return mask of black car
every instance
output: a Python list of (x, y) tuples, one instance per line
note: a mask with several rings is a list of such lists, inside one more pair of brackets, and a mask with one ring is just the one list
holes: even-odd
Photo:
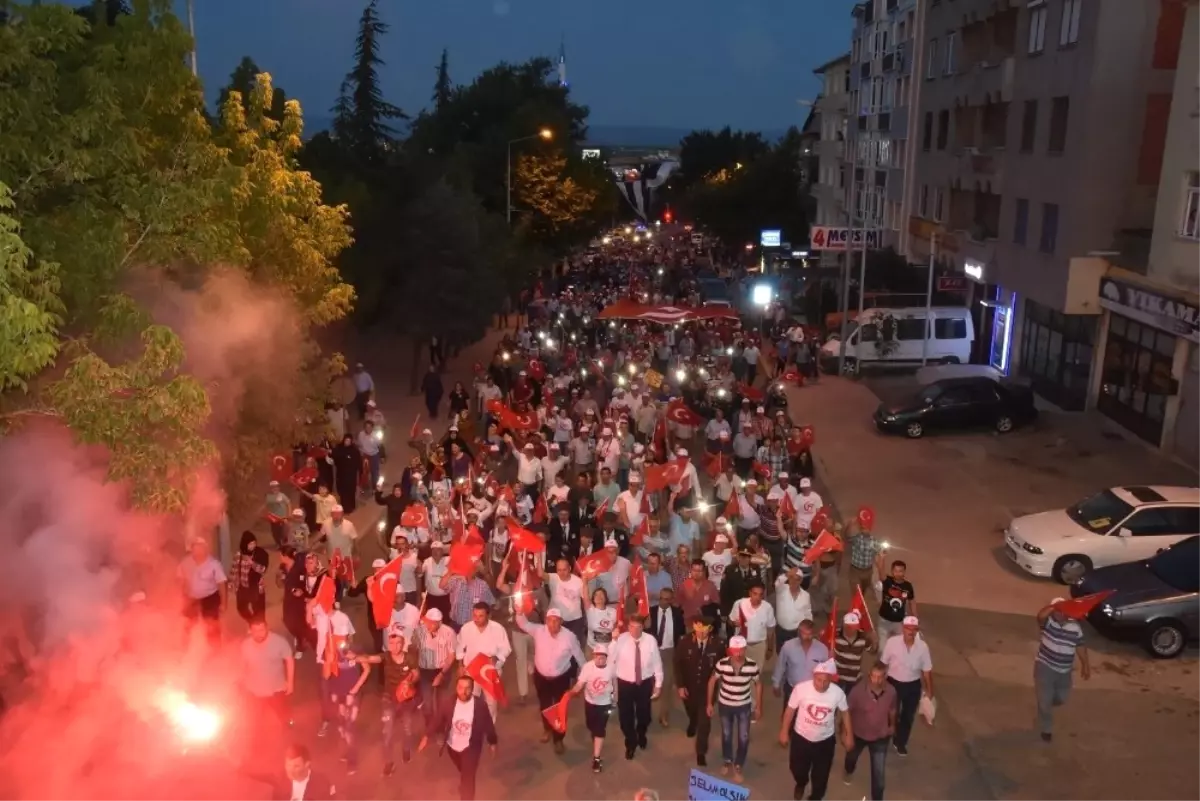
[(901, 433), (910, 438), (918, 438), (930, 432), (974, 428), (989, 428), (1001, 433), (1006, 433), (1021, 425), (1033, 422), (1038, 417), (1031, 389), (1021, 384), (984, 377), (966, 377), (939, 380), (920, 389), (909, 400), (898, 403), (881, 403), (874, 415), (874, 422), (881, 431)]
[(1089, 613), (1088, 620), (1100, 632), (1115, 639), (1138, 639), (1155, 658), (1171, 658), (1180, 654), (1188, 643), (1196, 641), (1200, 633), (1200, 536), (1193, 536), (1176, 543), (1147, 560), (1119, 564), (1093, 570), (1071, 587), (1072, 598), (1109, 590), (1116, 591)]

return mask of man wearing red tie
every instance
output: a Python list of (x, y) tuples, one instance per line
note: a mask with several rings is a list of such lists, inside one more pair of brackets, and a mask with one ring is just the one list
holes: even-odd
[(618, 690), (617, 696), (620, 725), (625, 738), (625, 758), (632, 760), (638, 748), (647, 748), (647, 733), (651, 719), (652, 702), (661, 692), (664, 675), (658, 644), (652, 636), (644, 632), (644, 618), (634, 614), (629, 620), (627, 631), (620, 636), (610, 648), (610, 655), (616, 671)]

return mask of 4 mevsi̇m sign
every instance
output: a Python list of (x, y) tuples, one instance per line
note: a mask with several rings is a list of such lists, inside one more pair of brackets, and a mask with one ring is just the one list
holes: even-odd
[(880, 245), (880, 232), (877, 228), (868, 230), (844, 227), (812, 226), (810, 230), (810, 250), (825, 251), (844, 251), (850, 249), (858, 249), (863, 247), (865, 237), (866, 249), (877, 249)]

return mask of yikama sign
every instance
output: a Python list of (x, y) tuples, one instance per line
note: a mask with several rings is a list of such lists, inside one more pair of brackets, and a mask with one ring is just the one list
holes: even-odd
[(1127, 282), (1104, 276), (1100, 283), (1100, 302), (1101, 306), (1122, 315), (1196, 343), (1200, 343), (1200, 309), (1190, 303), (1160, 294)]
[(750, 792), (748, 788), (721, 780), (696, 769), (692, 769), (689, 776), (688, 801), (744, 801), (749, 798)]
[(880, 231), (876, 229), (867, 230), (843, 227), (813, 226), (810, 231), (810, 250), (827, 251), (840, 251), (862, 248), (865, 235), (867, 249), (877, 249), (880, 245)]

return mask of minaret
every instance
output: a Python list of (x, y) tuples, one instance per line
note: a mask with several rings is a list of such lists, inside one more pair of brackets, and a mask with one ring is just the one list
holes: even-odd
[(564, 87), (568, 87), (566, 59), (565, 50), (565, 40), (560, 43), (560, 49), (557, 68), (560, 86)]

